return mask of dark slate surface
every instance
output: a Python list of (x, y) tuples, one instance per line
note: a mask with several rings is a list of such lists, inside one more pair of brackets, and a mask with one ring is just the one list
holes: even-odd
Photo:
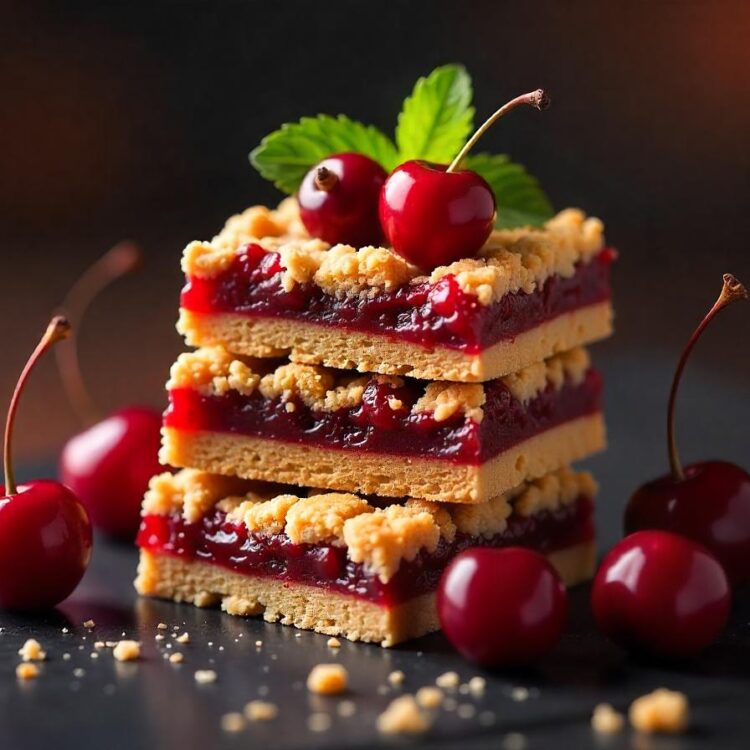
[[(393, 696), (433, 682), (438, 674), (454, 668), (465, 679), (484, 673), (489, 685), (481, 700), (457, 694), (457, 703), (475, 706), (476, 716), (461, 719), (457, 710), (441, 710), (432, 732), (415, 742), (428, 747), (521, 747), (513, 733), (522, 733), (528, 748), (688, 748), (747, 747), (750, 740), (750, 713), (746, 708), (750, 677), (750, 596), (738, 595), (731, 626), (720, 642), (693, 661), (674, 665), (645, 662), (629, 657), (597, 635), (588, 615), (588, 588), (573, 591), (570, 627), (556, 651), (535, 671), (489, 675), (458, 658), (438, 634), (393, 650), (345, 642), (337, 653), (326, 648), (326, 637), (282, 627), (173, 604), (137, 599), (131, 587), (136, 561), (135, 550), (97, 539), (93, 563), (80, 589), (55, 613), (31, 618), (0, 613), (0, 748), (31, 750), (81, 748), (146, 749), (270, 747), (275, 748), (352, 748), (410, 744), (401, 740), (380, 741), (374, 729), (375, 718)], [(626, 356), (606, 344), (595, 350), (607, 377), (611, 449), (589, 463), (602, 482), (599, 515), (601, 547), (606, 549), (618, 536), (622, 505), (635, 484), (665, 468), (660, 419), (671, 363), (652, 356)], [(690, 372), (681, 404), (682, 446), (685, 457), (719, 456), (742, 463), (744, 386), (697, 363)], [(642, 738), (628, 732), (607, 741), (593, 736), (588, 721), (592, 707), (603, 700), (625, 709), (632, 698), (661, 685), (686, 691), (692, 701), (694, 722), (690, 733), (680, 738)], [(336, 716), (336, 699), (312, 697), (303, 686), (310, 667), (322, 661), (337, 661), (348, 667), (357, 713), (349, 719)], [(258, 697), (266, 697), (281, 707), (278, 720), (252, 726), (236, 736), (221, 731), (219, 717)], [(19, 685), (14, 674), (18, 647), (29, 637), (37, 637), (50, 654), (39, 679)], [(93, 641), (120, 638), (122, 633), (144, 641), (142, 661), (118, 665), (107, 650), (92, 661)], [(155, 643), (156, 624), (162, 621), (190, 632), (191, 644), (169, 648)], [(319, 735), (307, 730), (307, 717), (318, 710), (332, 714), (332, 729)], [(220, 676), (214, 685), (196, 685), (194, 670), (214, 668)], [(402, 690), (386, 687), (389, 672), (401, 668), (407, 675)], [(169, 665), (162, 656), (179, 648), (186, 655), (183, 665)], [(531, 690), (527, 701), (512, 700), (512, 688), (522, 686)], [(80, 624), (90, 617), (98, 623), (94, 633), (87, 633)], [(80, 667), (86, 673), (76, 678), (73, 670)]]

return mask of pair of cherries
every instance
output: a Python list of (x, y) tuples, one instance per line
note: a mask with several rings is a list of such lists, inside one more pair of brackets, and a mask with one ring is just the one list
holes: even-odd
[(496, 201), (492, 188), (478, 173), (458, 167), (482, 134), (503, 114), (521, 104), (527, 104), (542, 110), (549, 106), (549, 99), (541, 89), (515, 98), (496, 111), (467, 142), (450, 165), (439, 165), (417, 160), (405, 162), (388, 175), (381, 165), (365, 155), (354, 153), (333, 154), (312, 167), (303, 179), (298, 194), (301, 220), (310, 234), (331, 244), (343, 243), (356, 246), (379, 245), (386, 239), (393, 249), (408, 261), (426, 271), (476, 254), (486, 241), (495, 225)]
[[(626, 536), (605, 557), (595, 577), (591, 594), (593, 614), (600, 630), (615, 641), (631, 649), (671, 658), (693, 655), (713, 642), (726, 624), (731, 606), (731, 586), (750, 582), (750, 474), (728, 462), (709, 461), (682, 467), (677, 454), (674, 430), (674, 409), (678, 387), (687, 359), (702, 332), (719, 311), (734, 300), (747, 298), (745, 287), (727, 273), (719, 298), (688, 341), (676, 369), (668, 403), (668, 443), (672, 473), (641, 486), (632, 496), (625, 513)], [(464, 551), (446, 568), (438, 590), (438, 610), (444, 634), (465, 657), (488, 666), (517, 666), (536, 661), (556, 644), (564, 626), (567, 610), (566, 591), (557, 573), (542, 555), (522, 548), (476, 549)]]

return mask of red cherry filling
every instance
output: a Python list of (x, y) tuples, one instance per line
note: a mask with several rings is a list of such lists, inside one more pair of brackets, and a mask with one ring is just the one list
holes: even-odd
[(449, 641), (465, 658), (483, 665), (495, 667), (525, 665), (535, 661), (552, 649), (559, 639), (567, 616), (567, 594), (561, 579), (548, 561), (537, 552), (518, 547), (503, 549), (474, 548), (461, 553), (449, 565), (440, 581), (437, 604), (441, 627)]
[(678, 657), (694, 654), (713, 642), (725, 625), (730, 610), (730, 590), (726, 576), (720, 564), (705, 548), (681, 536), (661, 531), (640, 531), (620, 541), (605, 557), (595, 577), (592, 592), (592, 606), (597, 625), (602, 632), (625, 647), (665, 656)]
[(378, 198), (387, 174), (381, 166), (369, 157), (356, 153), (341, 153), (330, 156), (311, 168), (302, 181), (298, 194), (301, 220), (310, 234), (332, 244), (343, 243), (355, 246), (376, 245), (382, 244), (383, 233), (378, 220)]

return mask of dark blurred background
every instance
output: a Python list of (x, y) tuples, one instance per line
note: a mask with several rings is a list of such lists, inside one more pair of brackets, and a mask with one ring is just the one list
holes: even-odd
[[(227, 216), (255, 202), (275, 202), (281, 197), (248, 165), (247, 152), (280, 123), (308, 114), (342, 112), (391, 132), (402, 100), (418, 76), (445, 62), (462, 61), (473, 75), (478, 119), (518, 92), (543, 85), (555, 101), (548, 113), (517, 112), (490, 131), (481, 147), (510, 154), (540, 178), (557, 208), (575, 204), (604, 219), (609, 240), (622, 251), (616, 272), (618, 335), (594, 352), (608, 379), (612, 449), (595, 463), (615, 504), (647, 474), (664, 469), (663, 408), (671, 369), (682, 341), (718, 292), (724, 270), (750, 280), (747, 221), (750, 193), (750, 5), (746, 2), (498, 2), (470, 0), (277, 2), (49, 2), (4, 0), (0, 18), (0, 241), (2, 290), (0, 396), (4, 400), (55, 303), (85, 266), (118, 240), (129, 236), (143, 243), (148, 261), (140, 275), (120, 282), (92, 311), (81, 336), (86, 374), (103, 408), (136, 401), (160, 404), (168, 367), (181, 345), (174, 328), (180, 283), (179, 254), (189, 240), (211, 238)], [(748, 308), (738, 305), (706, 337), (687, 375), (679, 419), (684, 453), (693, 457), (716, 453), (743, 462), (748, 438)], [(78, 425), (63, 400), (51, 359), (35, 377), (19, 416), (18, 455), (27, 459), (51, 456)]]

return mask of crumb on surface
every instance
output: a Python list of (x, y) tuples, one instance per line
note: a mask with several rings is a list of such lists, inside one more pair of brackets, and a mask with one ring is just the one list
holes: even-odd
[(41, 648), (41, 644), (36, 639), (30, 638), (24, 644), (18, 652), (24, 662), (37, 661), (44, 661), (47, 655), (45, 651)]
[(329, 714), (322, 712), (316, 712), (309, 715), (307, 722), (309, 730), (315, 732), (322, 732), (326, 731), (330, 728), (332, 721)]
[(181, 652), (176, 652), (169, 655), (168, 660), (170, 663), (175, 664), (182, 663), (184, 660), (184, 656)]
[(251, 721), (269, 721), (274, 719), (278, 714), (278, 707), (273, 703), (266, 701), (258, 700), (254, 700), (247, 703), (244, 708), (244, 714), (247, 719)]
[(311, 671), (307, 679), (307, 687), (310, 692), (318, 694), (327, 695), (339, 694), (346, 690), (348, 683), (348, 672), (342, 665), (336, 664), (317, 664)]
[(188, 633), (187, 632), (183, 632), (183, 633), (175, 638), (177, 642), (182, 644), (186, 644), (190, 642), (190, 637)]
[(388, 676), (388, 682), (393, 686), (398, 686), (403, 684), (405, 679), (405, 673), (401, 670), (396, 670), (391, 672)]
[(115, 659), (122, 662), (127, 661), (133, 661), (140, 658), (140, 646), (139, 642), (132, 640), (120, 640), (112, 651)]
[(95, 622), (92, 618), (87, 620), (83, 622), (83, 627), (89, 629), (94, 629), (96, 626)]
[(84, 675), (85, 677), (85, 670), (80, 667), (73, 669), (73, 673), (74, 677), (81, 679)]
[(639, 731), (649, 733), (681, 733), (687, 730), (689, 719), (689, 703), (686, 695), (678, 691), (672, 691), (665, 688), (660, 688), (636, 699), (631, 705), (629, 711), (629, 719), (633, 727)]
[(16, 675), (19, 680), (28, 680), (37, 678), (39, 676), (40, 672), (39, 668), (34, 664), (27, 662), (23, 662), (16, 667)]
[(454, 671), (450, 671), (442, 674), (437, 677), (435, 682), (438, 687), (443, 688), (453, 689), (457, 688), (460, 682), (460, 676)]
[(216, 682), (218, 677), (217, 673), (214, 670), (207, 669), (203, 670), (197, 670), (194, 675), (195, 681), (199, 684), (208, 684)]
[(604, 703), (599, 703), (594, 709), (591, 719), (591, 725), (593, 730), (600, 734), (615, 734), (621, 732), (624, 726), (624, 718), (623, 714), (615, 710), (610, 704)]
[(332, 649), (339, 649), (341, 646), (341, 642), (338, 638), (332, 637), (330, 638), (329, 638), (327, 642), (327, 646)]
[(166, 623), (161, 622), (156, 625), (158, 630), (166, 630), (168, 627)]
[(427, 709), (433, 709), (437, 708), (443, 703), (444, 695), (440, 688), (432, 686), (425, 686), (418, 689), (415, 695), (415, 699), (420, 706)]
[(403, 695), (393, 700), (382, 714), (378, 716), (376, 724), (378, 731), (385, 734), (420, 734), (428, 730), (431, 723), (413, 695)]
[(511, 693), (511, 698), (513, 701), (520, 702), (526, 701), (530, 696), (529, 690), (525, 687), (520, 686), (512, 688)]
[(486, 678), (479, 676), (474, 676), (469, 680), (468, 685), (468, 689), (471, 694), (476, 696), (484, 694), (486, 687)]
[(234, 733), (242, 731), (245, 727), (245, 719), (241, 713), (237, 712), (231, 712), (224, 714), (221, 718), (221, 727), (224, 732)]
[(106, 646), (106, 645), (104, 641), (96, 641), (94, 644), (94, 648), (98, 650), (103, 650)]

